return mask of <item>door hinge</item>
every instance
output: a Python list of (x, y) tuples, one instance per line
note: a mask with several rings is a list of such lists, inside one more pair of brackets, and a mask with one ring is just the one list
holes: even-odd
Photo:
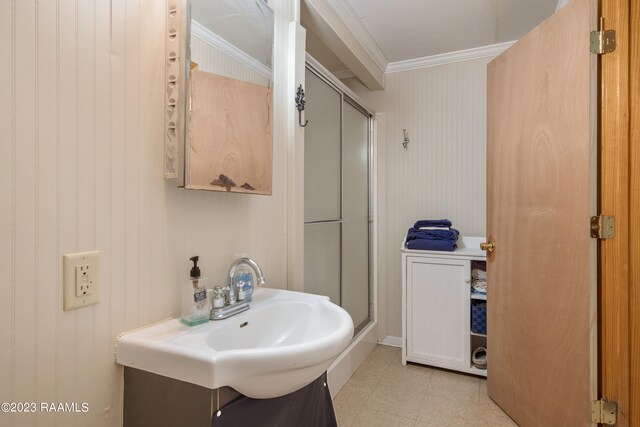
[(592, 423), (598, 423), (608, 425), (615, 425), (617, 421), (617, 403), (608, 401), (601, 399), (600, 400), (592, 401), (591, 407), (592, 413)]
[(600, 16), (599, 26), (599, 30), (590, 32), (590, 52), (597, 54), (604, 54), (609, 53), (615, 50), (616, 46), (616, 34), (615, 30), (604, 30), (603, 25), (604, 20)]
[(615, 217), (602, 215), (591, 217), (591, 224), (590, 228), (591, 232), (591, 237), (599, 239), (612, 239), (615, 235)]

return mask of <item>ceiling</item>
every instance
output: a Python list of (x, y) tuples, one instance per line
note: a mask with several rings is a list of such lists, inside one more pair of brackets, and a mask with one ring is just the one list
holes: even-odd
[[(391, 63), (518, 40), (556, 11), (558, 0), (342, 0), (327, 0), (360, 42), (364, 45), (382, 69)], [(345, 66), (315, 35), (308, 32), (307, 50), (326, 67), (333, 72), (347, 71)], [(568, 0), (560, 0), (563, 5)]]
[(559, 0), (359, 0), (332, 0), (342, 2), (364, 28), (373, 40), (389, 63), (516, 40), (520, 38), (545, 19), (555, 12)]
[(252, 0), (190, 0), (191, 12), (191, 18), (216, 36), (268, 67), (271, 68), (273, 40), (274, 14), (271, 8), (265, 2)]

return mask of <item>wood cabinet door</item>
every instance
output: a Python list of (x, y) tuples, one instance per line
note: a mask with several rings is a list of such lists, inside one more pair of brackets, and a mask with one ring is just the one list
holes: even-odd
[(595, 214), (594, 155), (592, 120), (593, 58), (588, 46), (592, 10), (589, 0), (573, 0), (488, 65), (487, 238), (495, 243), (495, 251), (488, 256), (488, 392), (490, 397), (521, 426), (590, 426), (590, 402), (594, 393), (595, 347), (595, 239), (590, 238), (590, 216)]

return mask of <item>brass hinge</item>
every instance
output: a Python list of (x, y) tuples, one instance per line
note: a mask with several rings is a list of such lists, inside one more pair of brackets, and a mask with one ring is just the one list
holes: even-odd
[(592, 401), (591, 407), (592, 411), (592, 423), (598, 423), (608, 425), (615, 425), (617, 421), (617, 403), (608, 401), (601, 399), (600, 400)]
[(616, 46), (616, 34), (615, 30), (603, 30), (603, 18), (600, 16), (599, 31), (592, 31), (590, 34), (590, 52), (597, 54), (604, 54), (609, 53), (615, 50)]
[(590, 229), (592, 238), (603, 239), (612, 239), (615, 235), (615, 217), (611, 216), (600, 215), (591, 217), (591, 225)]

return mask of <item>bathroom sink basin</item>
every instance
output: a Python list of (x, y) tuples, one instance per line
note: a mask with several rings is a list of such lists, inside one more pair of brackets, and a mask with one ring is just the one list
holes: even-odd
[(299, 389), (318, 378), (348, 345), (353, 335), (353, 323), (347, 312), (333, 303), (326, 297), (296, 292), (263, 288), (255, 289), (249, 310), (224, 320), (214, 321), (194, 327), (185, 326), (177, 319), (172, 319), (120, 335), (116, 343), (117, 362), (122, 365), (139, 369), (212, 389), (228, 386), (247, 396), (255, 398), (269, 398), (281, 396)]

